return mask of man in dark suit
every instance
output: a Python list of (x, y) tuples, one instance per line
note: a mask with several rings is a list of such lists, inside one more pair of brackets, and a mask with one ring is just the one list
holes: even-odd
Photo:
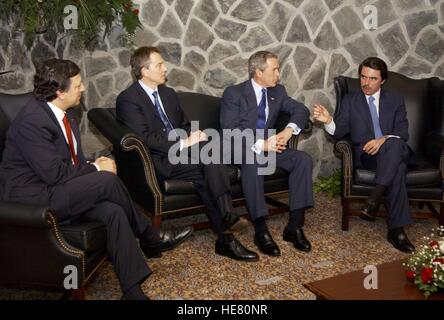
[[(284, 87), (278, 84), (279, 78), (279, 64), (277, 56), (270, 52), (264, 51), (255, 52), (249, 59), (248, 66), (250, 79), (242, 83), (227, 88), (224, 92), (221, 107), (220, 121), (222, 129), (239, 129), (244, 132), (246, 131), (260, 133), (259, 129), (266, 129), (273, 128), (280, 112), (287, 112), (290, 116), (290, 122), (284, 130), (275, 135), (267, 136), (267, 132), (263, 137), (254, 134), (254, 145), (244, 144), (243, 152), (247, 155), (241, 165), (241, 175), (243, 191), (246, 201), (246, 205), (255, 227), (254, 241), (262, 253), (272, 256), (280, 256), (280, 250), (268, 231), (265, 218), (268, 213), (264, 195), (264, 176), (258, 174), (260, 165), (255, 156), (265, 154), (276, 153), (276, 165), (289, 173), (289, 199), (290, 213), (289, 222), (283, 233), (283, 239), (292, 243), (299, 250), (307, 252), (311, 250), (311, 244), (305, 237), (302, 227), (305, 208), (313, 206), (312, 181), (312, 161), (309, 155), (300, 151), (286, 149), (287, 141), (295, 134), (299, 134), (306, 124), (309, 117), (309, 111), (303, 104), (296, 101), (288, 96)], [(247, 161), (249, 152), (253, 154), (254, 161)]]
[(152, 272), (146, 263), (137, 243), (135, 236), (139, 238), (140, 247), (147, 257), (160, 256), (161, 252), (175, 247), (190, 235), (192, 230), (188, 228), (179, 232), (161, 231), (152, 228), (146, 219), (135, 210), (127, 190), (116, 174), (116, 164), (111, 158), (101, 157), (91, 164), (86, 161), (81, 148), (80, 132), (73, 116), (73, 107), (79, 104), (84, 87), (78, 66), (69, 60), (51, 59), (42, 63), (37, 70), (34, 80), (34, 96), (16, 116), (8, 131), (0, 171), (0, 192), (3, 200), (34, 204), (48, 204), (53, 210), (59, 222), (64, 223), (81, 219), (103, 222), (107, 228), (107, 251), (117, 273), (123, 293), (123, 299), (148, 299), (139, 286)]
[[(160, 182), (169, 179), (188, 181), (193, 183), (207, 209), (206, 213), (213, 231), (217, 234), (215, 253), (239, 260), (248, 261), (258, 261), (258, 255), (244, 247), (228, 229), (239, 219), (233, 213), (230, 185), (228, 177), (223, 164), (209, 164), (205, 165), (180, 163), (172, 165), (168, 157), (170, 148), (179, 143), (180, 151), (187, 154), (191, 146), (198, 144), (203, 145), (207, 138), (205, 133), (199, 130), (190, 133), (190, 125), (184, 114), (175, 91), (165, 85), (167, 69), (163, 59), (158, 49), (154, 47), (141, 47), (135, 51), (131, 59), (131, 67), (137, 81), (119, 95), (116, 104), (117, 118), (143, 138), (151, 153), (157, 177)], [(185, 130), (187, 134), (186, 138), (181, 139), (178, 133), (179, 129)], [(169, 140), (167, 135), (173, 135), (173, 139)]]
[(403, 97), (380, 88), (387, 79), (387, 67), (384, 61), (375, 57), (370, 57), (363, 61), (359, 67), (361, 90), (347, 94), (342, 101), (340, 112), (334, 120), (323, 105), (314, 105), (314, 118), (324, 123), (327, 131), (337, 139), (350, 135), (353, 145), (353, 157), (356, 168), (364, 168), (376, 171), (376, 186), (361, 211), (361, 218), (371, 221), (375, 220), (375, 213), (377, 212), (383, 196), (385, 196), (388, 210), (388, 241), (398, 250), (409, 253), (415, 250), (404, 231), (403, 227), (411, 222), (406, 184), (407, 164), (414, 163), (414, 153), (407, 145), (408, 137), (408, 121)]

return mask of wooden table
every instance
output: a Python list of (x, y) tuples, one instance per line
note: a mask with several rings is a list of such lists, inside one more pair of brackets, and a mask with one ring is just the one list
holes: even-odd
[[(368, 290), (364, 288), (364, 279), (369, 275), (360, 270), (309, 283), (303, 285), (315, 294), (318, 300), (421, 300), (425, 299), (423, 293), (412, 283), (407, 280), (405, 276), (405, 272), (402, 263), (406, 260), (399, 260), (391, 262), (377, 265), (378, 275), (378, 289), (374, 289)], [(444, 300), (444, 293), (433, 293), (428, 300)]]

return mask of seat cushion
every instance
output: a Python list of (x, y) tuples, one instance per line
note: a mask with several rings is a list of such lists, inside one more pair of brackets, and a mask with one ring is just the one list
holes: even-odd
[[(165, 180), (163, 184), (164, 189), (166, 194), (192, 194), (197, 193), (192, 183), (187, 181), (179, 180)], [(233, 165), (227, 165), (226, 167), (230, 180), (230, 184), (235, 184), (240, 182), (240, 167)], [(284, 178), (288, 179), (288, 173), (281, 169), (277, 168), (275, 173), (272, 175), (268, 175), (264, 177), (264, 181), (271, 181)]]
[[(440, 170), (431, 168), (429, 169), (421, 169), (408, 171), (406, 179), (408, 187), (439, 187), (442, 183), (442, 179)], [(370, 170), (360, 169), (355, 169), (355, 178), (354, 183), (360, 185), (367, 185), (371, 186), (375, 185), (375, 172)]]
[(71, 245), (88, 253), (104, 248), (106, 245), (107, 235), (107, 231), (105, 225), (99, 222), (74, 222), (74, 223), (60, 226), (61, 231), (66, 241)]
[[(166, 194), (190, 194), (197, 193), (192, 183), (187, 181), (170, 179), (172, 180), (165, 180), (163, 184), (164, 189)], [(240, 180), (240, 170), (237, 166), (229, 165), (225, 166), (225, 167), (229, 176), (230, 182), (232, 185)]]

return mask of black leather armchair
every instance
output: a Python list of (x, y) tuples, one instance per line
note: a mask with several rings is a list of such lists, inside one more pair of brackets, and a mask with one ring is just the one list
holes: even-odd
[[(163, 217), (173, 217), (179, 215), (198, 213), (204, 208), (198, 195), (191, 183), (175, 180), (167, 180), (161, 185), (157, 179), (149, 150), (141, 139), (126, 126), (115, 119), (115, 108), (97, 108), (88, 111), (88, 118), (102, 134), (106, 138), (112, 143), (114, 156), (118, 167), (118, 174), (124, 182), (134, 200), (143, 208), (145, 212), (152, 220), (154, 226), (160, 227)], [(219, 129), (219, 120), (220, 98), (197, 93), (181, 92), (178, 96), (185, 114), (189, 120), (199, 120), (199, 129), (203, 130), (209, 128)], [(268, 197), (268, 196), (288, 192), (288, 176), (284, 171), (277, 169), (274, 175), (265, 177), (265, 190), (268, 202), (276, 207), (271, 209), (271, 213), (288, 212), (288, 207), (284, 204)], [(227, 168), (230, 177), (234, 204), (243, 205), (243, 197), (241, 188), (239, 168), (230, 164)], [(276, 130), (281, 130), (288, 122), (289, 116), (283, 113), (279, 117)], [(299, 136), (294, 136), (289, 143), (290, 147), (296, 150)], [(193, 225), (198, 229), (207, 227), (206, 223)], [(311, 131), (311, 121), (304, 130), (305, 134)]]
[[(64, 298), (77, 299), (85, 299), (84, 287), (106, 258), (106, 229), (103, 224), (94, 222), (79, 222), (61, 225), (59, 224), (50, 207), (0, 201), (0, 286), (47, 289), (65, 292)], [(0, 161), (5, 143), (6, 133), (11, 121), (30, 98), (31, 94), (12, 95), (0, 93)], [(69, 265), (77, 267), (79, 289), (64, 291), (64, 278), (68, 275), (64, 273), (64, 268)]]
[[(408, 197), (411, 202), (418, 202), (421, 209), (424, 203), (431, 210), (430, 214), (418, 213), (412, 213), (417, 217), (437, 217), (440, 225), (444, 225), (444, 200), (443, 196), (444, 158), (444, 81), (434, 78), (415, 80), (394, 72), (390, 72), (384, 87), (387, 90), (398, 93), (404, 96), (409, 124), (409, 145), (417, 155), (418, 167), (409, 169), (407, 175)], [(359, 210), (352, 210), (351, 203), (355, 200), (365, 199), (371, 192), (374, 186), (375, 172), (362, 169), (353, 168), (352, 147), (350, 141), (346, 139), (335, 143), (335, 148), (342, 156), (342, 230), (349, 230), (349, 216), (359, 214)], [(349, 92), (360, 90), (359, 79), (341, 76), (334, 79), (334, 83), (337, 100), (336, 105), (335, 116), (340, 111), (342, 98)], [(439, 211), (434, 207), (433, 203), (439, 204)]]

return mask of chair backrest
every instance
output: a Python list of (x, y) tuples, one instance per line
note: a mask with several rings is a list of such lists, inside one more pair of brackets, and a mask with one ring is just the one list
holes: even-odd
[[(438, 78), (412, 79), (395, 72), (389, 72), (387, 82), (383, 85), (383, 89), (403, 96), (405, 100), (408, 122), (409, 120), (409, 146), (414, 150), (416, 154), (421, 155), (425, 153), (425, 146), (426, 136), (430, 133), (438, 129), (437, 119), (434, 118), (438, 109), (436, 98), (437, 93), (432, 87), (432, 81), (436, 81)], [(336, 98), (336, 106), (335, 115), (339, 114), (342, 99), (346, 94), (360, 90), (360, 79), (341, 76), (334, 79)], [(439, 119), (443, 119), (441, 114)], [(442, 127), (442, 124), (438, 126)]]
[(2, 159), (3, 151), (5, 143), (6, 137), (7, 132), (11, 122), (22, 108), (24, 106), (25, 106), (32, 96), (32, 93), (16, 94), (12, 94), (0, 93), (0, 162)]
[[(182, 108), (188, 120), (199, 120), (199, 129), (204, 130), (208, 128), (220, 129), (220, 121), (219, 117), (221, 98), (198, 93), (186, 92), (179, 92), (178, 97)], [(288, 123), (289, 115), (281, 112), (276, 122), (275, 129), (278, 131), (282, 130)]]

